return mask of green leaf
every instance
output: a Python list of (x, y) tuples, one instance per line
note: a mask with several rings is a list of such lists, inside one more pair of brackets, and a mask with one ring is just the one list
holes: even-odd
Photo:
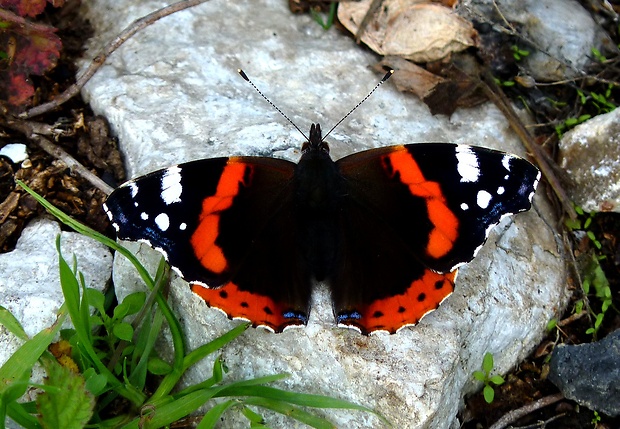
[(489, 352), (488, 352), (484, 355), (482, 367), (483, 369), (486, 373), (490, 373), (492, 371), (494, 364), (493, 355)]
[(491, 377), (489, 381), (494, 384), (496, 385), (500, 385), (504, 383), (505, 381), (503, 377), (499, 375), (495, 375)]
[(48, 388), (36, 398), (39, 411), (39, 420), (43, 428), (81, 429), (91, 418), (95, 403), (94, 397), (85, 387), (84, 379), (79, 375), (56, 363), (46, 364), (47, 374), (45, 385), (53, 388)]
[(149, 359), (147, 367), (149, 372), (156, 375), (165, 375), (170, 373), (172, 369), (171, 365), (166, 362), (158, 357), (153, 357)]
[(597, 329), (600, 328), (600, 324), (601, 325), (604, 318), (604, 313), (599, 313), (596, 318), (594, 327)]
[(582, 229), (581, 221), (578, 219), (573, 219), (567, 218), (564, 223), (566, 227), (572, 230), (578, 230)]
[(89, 304), (102, 314), (105, 314), (105, 309), (104, 305), (105, 301), (105, 296), (101, 291), (91, 288), (87, 288), (86, 293), (88, 298)]
[(101, 374), (97, 374), (93, 368), (89, 368), (84, 372), (83, 376), (85, 380), (85, 385), (86, 389), (96, 396), (100, 395), (104, 392), (107, 384), (107, 380), (105, 376)]
[(144, 305), (146, 298), (146, 294), (143, 292), (134, 292), (125, 297), (122, 304), (128, 307), (127, 315), (130, 315), (138, 313)]
[(493, 402), (495, 393), (493, 388), (489, 385), (485, 385), (483, 389), (483, 394), (485, 401), (489, 404)]
[(575, 304), (575, 309), (574, 313), (577, 314), (582, 312), (583, 310), (584, 303), (583, 300), (578, 300)]
[(130, 324), (125, 322), (121, 322), (114, 325), (113, 330), (113, 334), (120, 339), (126, 341), (131, 342), (133, 337), (134, 332), (133, 328)]
[(480, 371), (474, 371), (473, 376), (476, 380), (483, 382), (487, 381), (486, 380), (486, 375), (484, 372)]

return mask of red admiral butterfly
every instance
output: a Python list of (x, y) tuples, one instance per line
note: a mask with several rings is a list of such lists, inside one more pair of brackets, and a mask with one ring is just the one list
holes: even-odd
[(199, 160), (160, 170), (123, 184), (111, 194), (103, 207), (121, 239), (145, 242), (162, 253), (178, 274), (192, 285), (192, 289), (210, 306), (223, 310), (229, 317), (246, 319), (276, 332), (307, 323), (313, 281), (328, 281), (337, 325), (355, 328), (365, 334), (380, 330), (393, 333), (404, 326), (416, 324), (426, 313), (434, 310), (453, 291), (457, 268), (473, 259), (493, 226), (504, 216), (528, 210), (541, 174), (531, 163), (516, 156), (484, 148), (446, 143), (421, 143), (378, 148), (353, 154), (333, 162), (319, 125), (314, 123), (298, 164), (279, 159), (241, 156)]

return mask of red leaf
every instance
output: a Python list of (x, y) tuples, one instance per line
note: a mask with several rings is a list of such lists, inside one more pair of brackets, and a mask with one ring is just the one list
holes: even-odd
[(44, 11), (46, 4), (46, 0), (0, 0), (0, 7), (6, 8), (11, 10), (15, 12), (21, 16), (27, 16), (34, 17)]
[(34, 96), (34, 90), (33, 86), (29, 83), (25, 75), (21, 74), (11, 75), (10, 74), (9, 79), (10, 83), (8, 89), (7, 99), (10, 104), (15, 106), (22, 105), (26, 104), (30, 97)]
[(60, 55), (60, 50), (62, 45), (60, 40), (53, 32), (56, 30), (50, 26), (47, 30), (41, 28), (24, 35), (18, 41), (18, 48), (15, 57), (14, 64), (21, 70), (29, 74), (42, 75), (45, 71), (54, 67)]
[(3, 30), (0, 34), (0, 50), (7, 52), (6, 62), (9, 68), (0, 73), (0, 94), (12, 105), (17, 106), (24, 103), (33, 95), (34, 91), (28, 80), (28, 75), (42, 75), (48, 70), (55, 66), (59, 57), (62, 44), (60, 39), (55, 33), (56, 29), (50, 26), (31, 22), (5, 9), (0, 9), (0, 22)]

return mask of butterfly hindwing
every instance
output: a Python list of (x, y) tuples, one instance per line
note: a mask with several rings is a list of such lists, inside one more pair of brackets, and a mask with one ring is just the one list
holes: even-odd
[[(295, 163), (269, 158), (245, 157), (232, 157), (194, 161), (155, 172), (129, 182), (118, 188), (106, 202), (106, 210), (118, 232), (119, 238), (147, 242), (165, 255), (167, 260), (207, 303), (226, 312), (229, 316), (249, 319), (255, 326), (262, 325), (279, 332), (288, 325), (305, 323), (309, 309), (311, 277), (297, 253), (290, 250), (298, 245), (291, 189)], [(278, 261), (277, 269), (272, 268), (274, 261)]]

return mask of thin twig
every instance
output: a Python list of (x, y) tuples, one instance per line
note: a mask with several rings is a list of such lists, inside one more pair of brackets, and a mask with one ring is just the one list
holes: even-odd
[(175, 12), (189, 8), (210, 0), (183, 0), (160, 9), (136, 20), (125, 29), (96, 55), (86, 70), (77, 78), (75, 83), (68, 88), (53, 100), (35, 107), (21, 114), (20, 118), (25, 119), (33, 117), (47, 112), (56, 108), (73, 97), (78, 94), (81, 89), (104, 63), (109, 56), (111, 54), (126, 41), (137, 32), (147, 27), (158, 20)]
[(544, 397), (536, 401), (530, 403), (520, 408), (511, 411), (506, 414), (491, 426), (489, 429), (503, 429), (517, 420), (539, 409), (540, 409), (564, 399), (563, 394), (557, 394)]
[(64, 162), (71, 171), (79, 175), (108, 196), (114, 189), (85, 167), (78, 161), (65, 151), (47, 138), (37, 133), (36, 130), (40, 129), (43, 124), (29, 121), (12, 120), (3, 123), (3, 125), (21, 133), (28, 139), (37, 143), (39, 147), (52, 156)]
[(537, 422), (526, 426), (518, 427), (513, 427), (513, 429), (542, 429), (546, 428), (548, 424), (567, 415), (567, 413), (560, 413), (546, 420)]
[(572, 315), (564, 319), (560, 320), (557, 324), (557, 326), (562, 327), (563, 327), (577, 320), (582, 318), (582, 317), (587, 315), (589, 313), (585, 310), (580, 311), (582, 312), (572, 314)]

